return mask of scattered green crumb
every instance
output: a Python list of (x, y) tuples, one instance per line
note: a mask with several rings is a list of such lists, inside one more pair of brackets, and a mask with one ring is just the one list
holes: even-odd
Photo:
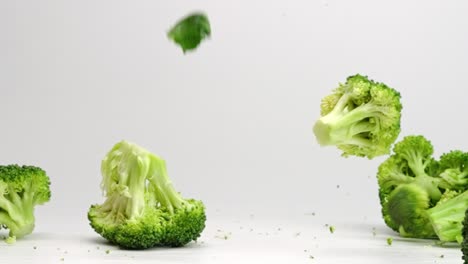
[(372, 233), (374, 237), (377, 235), (376, 229), (374, 226), (372, 229)]
[(393, 238), (389, 237), (390, 238), (386, 238), (388, 239), (386, 240), (388, 245), (391, 246), (393, 242)]
[(310, 255), (309, 256), (310, 259), (314, 259), (314, 256)]
[(443, 258), (444, 258), (444, 255), (443, 254), (438, 257)]
[(36, 250), (37, 248), (37, 246), (33, 246), (33, 249)]
[(329, 229), (330, 233), (332, 233), (332, 235), (335, 231), (335, 227), (334, 226), (330, 226)]
[(329, 227), (329, 224), (325, 224), (325, 227)]
[(63, 263), (64, 259), (63, 257), (59, 259), (61, 260), (59, 261), (62, 261)]
[(12, 244), (16, 243), (16, 236), (9, 236), (9, 237), (5, 239), (5, 242), (8, 244)]
[(204, 244), (206, 242), (202, 241), (201, 240), (200, 244)]
[(296, 237), (300, 236), (301, 234), (301, 232), (298, 232), (294, 234)]
[(95, 248), (99, 250), (101, 248), (98, 246)]
[(279, 228), (276, 230), (280, 231), (283, 229)]
[(304, 249), (304, 252), (307, 252), (307, 249)]
[(105, 252), (106, 254), (110, 254), (110, 250), (106, 250)]
[(340, 185), (336, 185), (336, 188), (339, 189), (340, 187)]

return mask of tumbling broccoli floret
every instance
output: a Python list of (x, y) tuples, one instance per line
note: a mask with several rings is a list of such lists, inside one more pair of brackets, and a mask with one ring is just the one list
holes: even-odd
[(44, 204), (50, 200), (51, 193), (49, 188), (50, 182), (48, 177), (45, 172), (41, 168), (30, 166), (7, 165), (5, 166), (0, 166), (0, 227), (8, 228), (11, 242), (16, 238), (20, 238), (33, 232), (35, 224), (34, 209), (36, 205)]
[(359, 75), (355, 75), (347, 78), (346, 84), (341, 84), (329, 95), (322, 99), (321, 108), (321, 117), (315, 124), (313, 130), (319, 144), (322, 146), (334, 145), (343, 151), (342, 155), (347, 156), (351, 155), (372, 158), (381, 155), (388, 154), (391, 146), (399, 134), (400, 130), (400, 119), (402, 106), (400, 102), (400, 94), (395, 90), (382, 83), (378, 83), (368, 79), (367, 77)]
[(468, 207), (468, 185), (466, 181), (468, 176), (467, 170), (468, 154), (461, 151), (455, 151), (442, 155), (439, 163), (432, 158), (433, 150), (432, 144), (422, 136), (408, 136), (394, 146), (394, 154), (380, 165), (378, 173), (379, 192), (384, 220), (389, 227), (398, 232), (403, 236), (419, 238), (438, 238), (443, 242), (456, 241), (461, 242), (461, 226), (465, 211)]
[(88, 213), (88, 218), (93, 229), (98, 233), (111, 242), (125, 248), (141, 249), (158, 246), (170, 246), (175, 247), (182, 246), (199, 237), (205, 226), (206, 219), (203, 202), (190, 199), (185, 199), (174, 189), (166, 171), (165, 161), (159, 157), (136, 145), (128, 142), (122, 141), (114, 146), (102, 161), (101, 169), (103, 177), (102, 187), (107, 200), (101, 205), (92, 205)]

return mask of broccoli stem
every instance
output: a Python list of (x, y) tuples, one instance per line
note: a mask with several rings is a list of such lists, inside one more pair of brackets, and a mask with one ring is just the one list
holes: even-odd
[(448, 242), (456, 241), (459, 243), (461, 243), (463, 239), (462, 234), (463, 221), (465, 216), (465, 213), (468, 208), (468, 191), (466, 191), (461, 194), (453, 198), (438, 204), (432, 208), (428, 210), (429, 218), (431, 222), (436, 233), (441, 241)]
[(372, 103), (369, 103), (362, 105), (350, 110), (347, 109), (347, 103), (343, 101), (348, 100), (349, 96), (344, 95), (338, 102), (333, 110), (326, 115), (321, 117), (315, 124), (313, 129), (317, 139), (318, 143), (322, 146), (344, 144), (350, 144), (362, 146), (369, 146), (373, 143), (367, 139), (366, 133), (374, 130), (377, 124), (369, 122), (369, 118), (374, 117), (381, 113), (381, 109)]
[(155, 160), (154, 165), (153, 175), (149, 179), (152, 185), (155, 190), (156, 199), (160, 204), (168, 209), (171, 214), (175, 212), (173, 211), (184, 206), (191, 208), (191, 205), (185, 202), (181, 195), (175, 190), (167, 174), (166, 165), (164, 160), (160, 159)]
[[(4, 196), (0, 197), (0, 209), (4, 211), (0, 213), (0, 222), (5, 224), (8, 228), (10, 230), (9, 235), (11, 236), (15, 236), (19, 238), (29, 234), (33, 232), (35, 219), (33, 212), (33, 205), (31, 199), (20, 199), (18, 195), (14, 190), (10, 190), (8, 194), (8, 199)], [(12, 201), (8, 200), (9, 197)]]

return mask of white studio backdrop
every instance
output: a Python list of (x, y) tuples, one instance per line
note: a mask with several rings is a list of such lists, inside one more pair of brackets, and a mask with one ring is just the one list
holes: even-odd
[[(0, 162), (38, 165), (47, 171), (52, 181), (52, 201), (37, 209), (37, 229), (44, 232), (92, 231), (88, 226), (86, 214), (90, 204), (103, 202), (100, 189), (100, 161), (113, 144), (123, 139), (135, 142), (165, 158), (171, 179), (184, 196), (203, 200), (208, 208), (208, 218), (220, 212), (233, 216), (264, 215), (273, 219), (313, 212), (330, 219), (369, 219), (382, 224), (375, 176), (378, 164), (384, 159), (341, 158), (337, 148), (319, 148), (312, 132), (313, 123), (319, 116), (320, 100), (348, 76), (361, 73), (401, 91), (403, 107), (401, 136), (422, 133), (433, 142), (437, 155), (452, 149), (468, 149), (466, 114), (468, 110), (466, 80), (468, 73), (468, 5), (466, 1), (220, 1), (45, 1), (0, 1)], [(181, 17), (197, 9), (207, 12), (212, 26), (212, 36), (195, 51), (186, 55), (166, 37), (166, 31)]]

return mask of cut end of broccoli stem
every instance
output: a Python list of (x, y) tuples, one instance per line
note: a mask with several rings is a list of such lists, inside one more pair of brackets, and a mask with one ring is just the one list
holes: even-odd
[(316, 137), (316, 139), (320, 146), (326, 146), (333, 145), (333, 143), (330, 137), (330, 129), (329, 125), (325, 124), (322, 120), (318, 120), (315, 124), (313, 128), (313, 131)]

